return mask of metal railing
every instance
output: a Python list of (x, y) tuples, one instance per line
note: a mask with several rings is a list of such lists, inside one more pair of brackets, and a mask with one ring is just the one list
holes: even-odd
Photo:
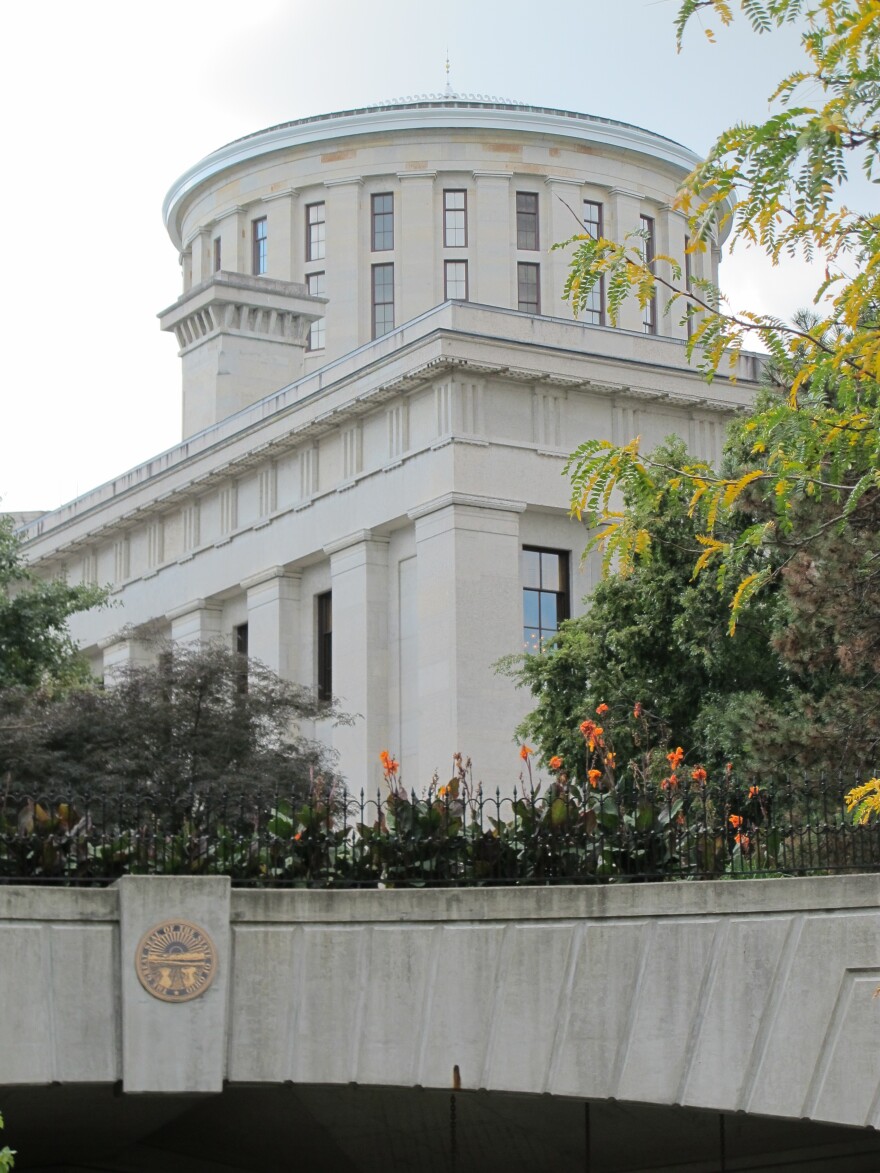
[(0, 883), (106, 884), (125, 874), (224, 874), (240, 885), (323, 887), (411, 887), (621, 882), (785, 875), (834, 874), (880, 870), (880, 825), (855, 826), (843, 802), (852, 781), (787, 779), (761, 785), (728, 778), (720, 785), (689, 784), (669, 789), (620, 782), (613, 790), (580, 789), (553, 783), (532, 793), (490, 796), (456, 783), (417, 794), (392, 785), (372, 799), (338, 790), (307, 795), (182, 789), (158, 794), (149, 789), (73, 795), (0, 793)]

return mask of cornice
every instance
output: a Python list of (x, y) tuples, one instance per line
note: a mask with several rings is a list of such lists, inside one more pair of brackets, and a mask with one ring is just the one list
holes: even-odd
[(451, 506), (457, 506), (515, 513), (525, 513), (528, 504), (524, 501), (467, 494), (454, 491), (428, 501), (407, 512), (407, 517), (414, 521)]
[(179, 248), (181, 215), (187, 198), (197, 189), (226, 170), (276, 152), (354, 137), (416, 130), (423, 134), (462, 129), (499, 132), (511, 136), (571, 138), (598, 147), (647, 157), (668, 166), (682, 175), (689, 173), (700, 161), (698, 156), (682, 145), (640, 127), (575, 112), (522, 105), (473, 102), (431, 101), (360, 109), (300, 120), (262, 130), (221, 147), (188, 169), (172, 186), (163, 203), (163, 217), (173, 241)]

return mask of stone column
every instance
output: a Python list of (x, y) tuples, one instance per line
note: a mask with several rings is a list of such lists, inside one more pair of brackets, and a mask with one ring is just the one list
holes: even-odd
[[(687, 233), (687, 222), (683, 214), (669, 205), (664, 205), (660, 210), (657, 227), (658, 235), (658, 252), (664, 253), (675, 259), (681, 268), (681, 278), (673, 281), (673, 275), (668, 263), (663, 263), (660, 268), (660, 274), (678, 288), (685, 289), (686, 275), (685, 241)], [(661, 292), (658, 296), (658, 330), (663, 336), (683, 339), (687, 339), (687, 325), (680, 323), (687, 305), (684, 301), (676, 302), (668, 315), (663, 315), (663, 308), (668, 298)]]
[[(640, 195), (620, 188), (612, 188), (609, 194), (609, 199), (607, 207), (610, 221), (606, 228), (607, 236), (620, 243), (624, 242), (627, 235), (637, 231), (641, 228), (640, 218), (642, 205)], [(629, 297), (621, 308), (618, 323), (619, 327), (636, 332), (643, 332), (642, 311), (634, 297)], [(629, 241), (629, 245), (638, 245), (638, 240)], [(661, 301), (658, 297), (658, 310)]]
[(296, 233), (295, 221), (298, 193), (294, 188), (264, 196), (263, 202), (267, 218), (269, 267), (268, 275), (274, 278), (294, 282), (303, 282), (302, 261), (302, 234)]
[(548, 176), (545, 181), (547, 187), (549, 236), (544, 255), (546, 274), (543, 284), (548, 293), (546, 302), (542, 304), (542, 311), (547, 314), (567, 318), (573, 317), (570, 303), (562, 299), (562, 293), (568, 272), (568, 266), (573, 250), (549, 251), (549, 246), (567, 239), (583, 231), (582, 219), (583, 209), (583, 184), (578, 180), (552, 176)]
[(264, 664), (282, 678), (306, 685), (311, 683), (311, 675), (303, 661), (300, 600), (301, 574), (285, 572), (283, 566), (269, 568), (243, 581), (241, 585), (247, 591), (248, 642), (249, 656)]
[(131, 635), (117, 634), (100, 643), (103, 657), (103, 676), (105, 686), (111, 687), (119, 671), (125, 667), (147, 665), (152, 659), (149, 647), (143, 640)]
[(445, 781), (454, 752), (480, 754), (474, 763), (475, 777), (491, 790), (498, 786), (510, 791), (516, 781), (519, 764), (511, 737), (520, 715), (512, 681), (493, 672), (493, 665), (502, 657), (522, 649), (522, 592), (520, 578), (519, 516), (526, 504), (452, 493), (413, 511), (417, 548), (419, 776), (410, 782), (418, 787), (427, 785), (435, 768)]
[(183, 646), (195, 646), (221, 638), (222, 609), (220, 605), (200, 598), (189, 602), (170, 612), (165, 616), (171, 623), (171, 639), (173, 643)]
[[(415, 317), (442, 301), (444, 296), (442, 264), (437, 268), (442, 227), (439, 213), (435, 207), (434, 192), (435, 171), (398, 172), (400, 184), (398, 189), (399, 213), (396, 217), (395, 230), (396, 255), (400, 258), (400, 306), (395, 318), (398, 324)], [(439, 271), (439, 289), (434, 282)]]
[[(476, 188), (472, 206), (467, 210), (471, 220), (468, 239), (474, 241), (475, 246), (468, 249), (472, 261), (469, 267), (470, 299), (490, 305), (516, 308), (516, 277), (513, 268), (515, 237), (515, 223), (512, 219), (510, 188), (511, 172), (474, 171)], [(535, 260), (541, 259), (536, 252)]]
[(198, 284), (210, 277), (212, 270), (212, 259), (211, 255), (212, 233), (209, 229), (203, 226), (198, 231), (191, 243), (192, 271), (192, 284)]
[[(362, 177), (326, 181), (326, 255), (322, 262), (309, 263), (310, 270), (324, 269), (326, 288), (331, 299), (327, 314), (328, 358), (347, 353), (370, 339), (370, 273), (368, 264), (359, 274), (358, 259), (369, 246), (361, 231), (361, 197)], [(369, 232), (368, 222), (362, 231)]]
[(333, 731), (333, 744), (341, 756), (344, 773), (353, 793), (363, 788), (372, 796), (381, 782), (382, 773), (378, 758), (380, 751), (388, 748), (389, 717), (388, 684), (388, 539), (363, 529), (324, 548), (330, 559), (332, 600), (333, 691), (344, 711), (358, 718), (353, 725), (339, 727)]

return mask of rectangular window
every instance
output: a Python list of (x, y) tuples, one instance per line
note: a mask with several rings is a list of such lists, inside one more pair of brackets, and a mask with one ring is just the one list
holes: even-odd
[[(655, 255), (655, 224), (653, 218), (644, 215), (640, 216), (640, 225), (644, 235), (643, 255), (645, 264), (653, 271), (653, 262)], [(647, 334), (657, 334), (657, 309), (655, 296), (648, 301), (643, 309), (643, 331)]]
[(252, 221), (252, 270), (255, 275), (263, 275), (267, 273), (267, 219), (263, 217)]
[(444, 278), (445, 290), (444, 295), (446, 300), (454, 299), (467, 300), (468, 294), (467, 261), (446, 261), (444, 265)]
[(569, 552), (528, 547), (524, 547), (521, 553), (521, 572), (523, 587), (523, 638), (525, 651), (533, 653), (541, 651), (547, 639), (557, 631), (561, 622), (569, 617)]
[[(248, 624), (244, 623), (233, 628), (233, 640), (236, 653), (246, 659), (249, 654), (249, 647)], [(248, 690), (248, 667), (245, 661), (238, 672), (236, 686), (238, 693), (245, 694)]]
[(371, 245), (372, 251), (387, 251), (394, 249), (393, 200), (393, 194), (385, 193), (371, 196)]
[(467, 243), (467, 215), (466, 192), (462, 190), (447, 190), (443, 192), (444, 200), (443, 241), (444, 247), (465, 247)]
[(219, 236), (213, 239), (213, 271), (218, 273), (221, 269), (221, 239)]
[(517, 273), (518, 289), (517, 293), (519, 310), (525, 312), (536, 314), (540, 314), (540, 265), (532, 263), (517, 263)]
[(325, 204), (322, 202), (306, 206), (306, 261), (313, 261), (325, 258)]
[(327, 701), (332, 700), (332, 592), (328, 592), (317, 596), (316, 634), (317, 638), (317, 690), (319, 699)]
[[(591, 290), (586, 304), (581, 315), (584, 320), (592, 324), (599, 325), (605, 325), (604, 306), (604, 279), (600, 278), (599, 282)], [(594, 239), (598, 239), (603, 236), (603, 207), (601, 203), (584, 199), (583, 204), (583, 224), (586, 233)]]
[(394, 264), (372, 265), (371, 275), (372, 287), (372, 337), (378, 338), (394, 329)]
[[(311, 351), (325, 349), (325, 319), (321, 318), (310, 326), (306, 350)], [(325, 296), (325, 272), (318, 272), (306, 275), (307, 293), (318, 296)]]
[[(687, 235), (685, 238), (685, 252), (684, 256), (685, 266), (685, 288), (687, 292), (691, 292), (692, 276), (692, 255), (689, 250), (690, 248), (690, 239)], [(686, 321), (688, 338), (691, 338), (694, 330), (693, 305), (689, 300), (686, 303), (687, 320)]]
[(516, 192), (516, 212), (517, 248), (525, 250), (537, 250), (539, 246), (538, 223), (538, 194), (526, 192)]

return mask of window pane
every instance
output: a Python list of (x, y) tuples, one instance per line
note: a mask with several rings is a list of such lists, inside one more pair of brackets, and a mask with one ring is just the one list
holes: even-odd
[[(307, 350), (311, 351), (325, 348), (325, 319), (321, 318), (310, 326), (307, 346)], [(307, 289), (310, 294), (322, 297), (325, 293), (325, 272), (319, 272), (307, 275), (306, 280)]]
[(525, 627), (523, 630), (523, 637), (524, 649), (527, 653), (536, 654), (541, 650), (541, 635), (539, 630)]
[(525, 626), (538, 627), (540, 620), (540, 591), (524, 590), (523, 595), (523, 618)]
[(527, 250), (536, 250), (538, 246), (538, 195), (534, 193), (526, 193), (518, 192), (516, 196), (517, 230), (517, 248)]
[(325, 203), (320, 203), (307, 206), (306, 261), (321, 259), (325, 256)]
[(560, 556), (555, 553), (545, 553), (540, 554), (541, 564), (541, 587), (545, 590), (556, 591), (560, 589), (560, 577), (559, 572)]
[(519, 263), (517, 267), (518, 273), (518, 309), (524, 312), (540, 313), (539, 298), (539, 266), (531, 263)]
[(540, 593), (540, 624), (543, 631), (553, 631), (557, 629), (558, 621), (557, 596), (555, 592), (544, 591)]
[(536, 550), (525, 550), (521, 551), (521, 573), (523, 586), (537, 589), (541, 587), (540, 574), (540, 552)]
[(445, 299), (467, 299), (467, 262), (447, 261), (445, 265)]
[(464, 191), (444, 191), (444, 247), (464, 247), (466, 243), (466, 195)]
[(393, 232), (393, 195), (388, 193), (372, 196), (372, 251), (384, 251), (393, 249), (394, 245)]

